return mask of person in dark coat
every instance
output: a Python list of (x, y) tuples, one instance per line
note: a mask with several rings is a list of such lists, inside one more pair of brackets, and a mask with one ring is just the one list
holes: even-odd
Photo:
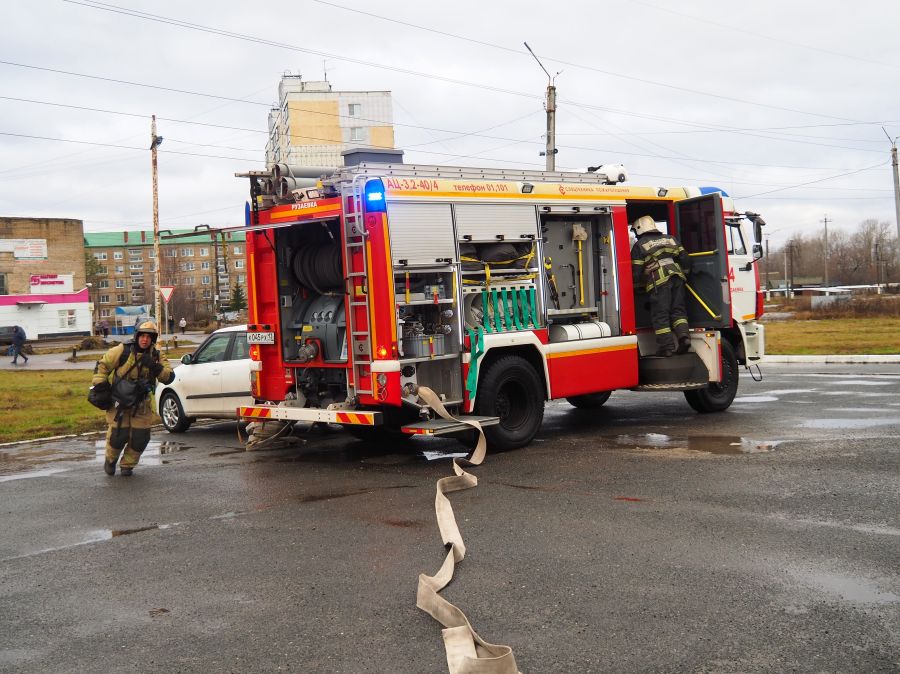
[(27, 337), (24, 330), (21, 326), (17, 325), (14, 328), (14, 333), (12, 339), (12, 351), (13, 358), (11, 362), (13, 365), (17, 365), (17, 358), (21, 355), (24, 360), (24, 364), (28, 363), (28, 357), (24, 354), (23, 350)]
[(656, 355), (666, 357), (676, 353), (686, 353), (690, 347), (689, 329), (685, 306), (685, 289), (686, 277), (690, 272), (690, 259), (686, 251), (674, 236), (663, 234), (657, 229), (654, 219), (649, 216), (642, 216), (634, 221), (631, 226), (637, 238), (631, 250), (632, 265), (635, 288), (642, 287), (649, 294), (651, 323), (656, 335), (657, 347)]

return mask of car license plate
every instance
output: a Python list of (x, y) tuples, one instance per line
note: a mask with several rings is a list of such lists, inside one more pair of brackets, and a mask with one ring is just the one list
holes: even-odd
[(250, 344), (275, 344), (275, 336), (273, 332), (247, 332), (247, 342)]

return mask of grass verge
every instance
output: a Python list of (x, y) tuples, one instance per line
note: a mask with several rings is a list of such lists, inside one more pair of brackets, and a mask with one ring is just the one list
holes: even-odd
[(90, 370), (67, 371), (45, 370), (26, 371), (0, 371), (0, 412), (4, 422), (0, 427), (0, 442), (12, 442), (58, 435), (72, 434), (104, 429), (106, 425), (103, 413), (88, 403), (86, 398), (91, 378)]
[(780, 321), (765, 322), (766, 353), (774, 355), (848, 355), (871, 354), (875, 355), (900, 354), (900, 318), (890, 317), (873, 318), (851, 318), (812, 320), (801, 320), (795, 319)]

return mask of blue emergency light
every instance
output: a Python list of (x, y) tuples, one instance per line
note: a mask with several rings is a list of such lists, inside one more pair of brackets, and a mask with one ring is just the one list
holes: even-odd
[(369, 212), (383, 212), (386, 210), (385, 193), (385, 188), (382, 180), (376, 178), (366, 182), (364, 190), (365, 200), (365, 209)]

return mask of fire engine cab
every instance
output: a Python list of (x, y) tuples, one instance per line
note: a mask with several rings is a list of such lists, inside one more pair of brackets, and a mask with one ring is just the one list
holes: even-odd
[[(238, 408), (242, 419), (343, 423), (358, 437), (459, 433), (469, 426), (439, 417), (418, 393), (426, 386), (457, 419), (476, 419), (484, 426), (489, 448), (511, 448), (529, 444), (541, 425), (545, 401), (562, 398), (583, 409), (604, 405), (613, 390), (683, 391), (688, 404), (700, 413), (724, 411), (735, 397), (740, 366), (755, 367), (763, 354), (762, 299), (755, 262), (761, 257), (761, 217), (736, 211), (729, 195), (716, 188), (611, 186), (597, 174), (429, 166), (365, 161), (334, 170), (276, 165), (272, 171), (237, 174), (250, 180), (251, 194), (246, 231), (248, 266), (248, 340), (251, 344), (253, 406)], [(656, 357), (655, 336), (650, 326), (647, 296), (633, 285), (629, 224), (644, 214), (652, 216), (660, 230), (676, 235), (693, 259), (687, 301), (692, 349), (684, 355)], [(755, 241), (748, 241), (744, 227), (751, 222)]]

